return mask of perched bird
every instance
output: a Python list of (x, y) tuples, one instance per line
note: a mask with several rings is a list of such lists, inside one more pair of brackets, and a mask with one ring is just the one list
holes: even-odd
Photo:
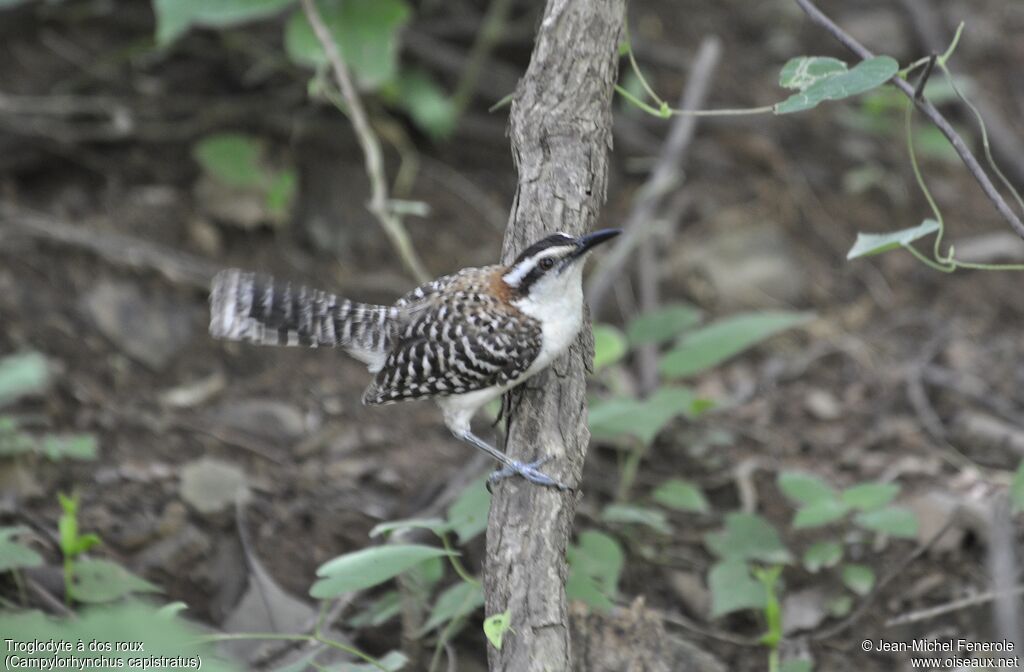
[(555, 232), (525, 249), (512, 264), (468, 268), (417, 287), (390, 306), (357, 303), (327, 292), (275, 281), (269, 276), (233, 269), (219, 272), (212, 281), (210, 334), (215, 338), (267, 345), (339, 347), (366, 364), (375, 377), (363, 395), (363, 404), (388, 404), (408, 399), (433, 398), (441, 408), (446, 426), (456, 437), (486, 452), (504, 466), (489, 477), (492, 483), (516, 474), (536, 484), (565, 489), (565, 485), (538, 470), (548, 457), (528, 463), (515, 461), (471, 432), (470, 419), (484, 405), (546, 368), (571, 345), (581, 328), (583, 319), (582, 269), (587, 252), (621, 233), (615, 228), (575, 237)]

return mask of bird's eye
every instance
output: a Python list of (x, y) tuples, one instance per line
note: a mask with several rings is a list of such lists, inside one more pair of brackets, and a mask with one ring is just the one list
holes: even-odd
[(542, 270), (549, 270), (553, 267), (554, 263), (554, 259), (548, 257), (540, 260), (539, 265)]

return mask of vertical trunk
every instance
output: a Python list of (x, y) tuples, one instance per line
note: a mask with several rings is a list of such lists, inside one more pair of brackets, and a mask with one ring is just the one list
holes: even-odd
[[(528, 69), (512, 101), (510, 132), (519, 181), (502, 253), (507, 262), (527, 244), (556, 230), (576, 235), (593, 228), (606, 193), (608, 155), (612, 140), (611, 104), (618, 65), (618, 49), (624, 17), (624, 0), (548, 0)], [(489, 519), (485, 578), (487, 615), (511, 612), (511, 626), (501, 650), (488, 647), (491, 671), (571, 670), (570, 634), (564, 586), (566, 575), (565, 549), (571, 531), (577, 496), (510, 479), (496, 487)], [(585, 361), (591, 357), (592, 343), (589, 325), (569, 353), (521, 389), (521, 402), (512, 405), (506, 451), (519, 460), (529, 460), (543, 454), (555, 458), (543, 468), (550, 474), (571, 485), (579, 484), (589, 438), (585, 408)]]

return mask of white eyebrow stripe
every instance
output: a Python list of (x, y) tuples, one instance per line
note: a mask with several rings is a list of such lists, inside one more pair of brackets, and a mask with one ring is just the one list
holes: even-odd
[(531, 257), (524, 260), (503, 276), (503, 280), (509, 285), (514, 287), (520, 285), (522, 281), (536, 266), (541, 259), (552, 257), (560, 257), (575, 249), (573, 245), (559, 245), (550, 247)]

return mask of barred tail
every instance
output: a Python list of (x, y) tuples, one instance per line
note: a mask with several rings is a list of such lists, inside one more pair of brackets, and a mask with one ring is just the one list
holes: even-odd
[(209, 330), (214, 338), (268, 345), (279, 345), (317, 347), (342, 347), (358, 358), (372, 365), (383, 360), (391, 346), (393, 327), (399, 311), (392, 307), (355, 303), (326, 292), (275, 281), (271, 276), (230, 269), (219, 273), (213, 278), (210, 299), (211, 320)]

